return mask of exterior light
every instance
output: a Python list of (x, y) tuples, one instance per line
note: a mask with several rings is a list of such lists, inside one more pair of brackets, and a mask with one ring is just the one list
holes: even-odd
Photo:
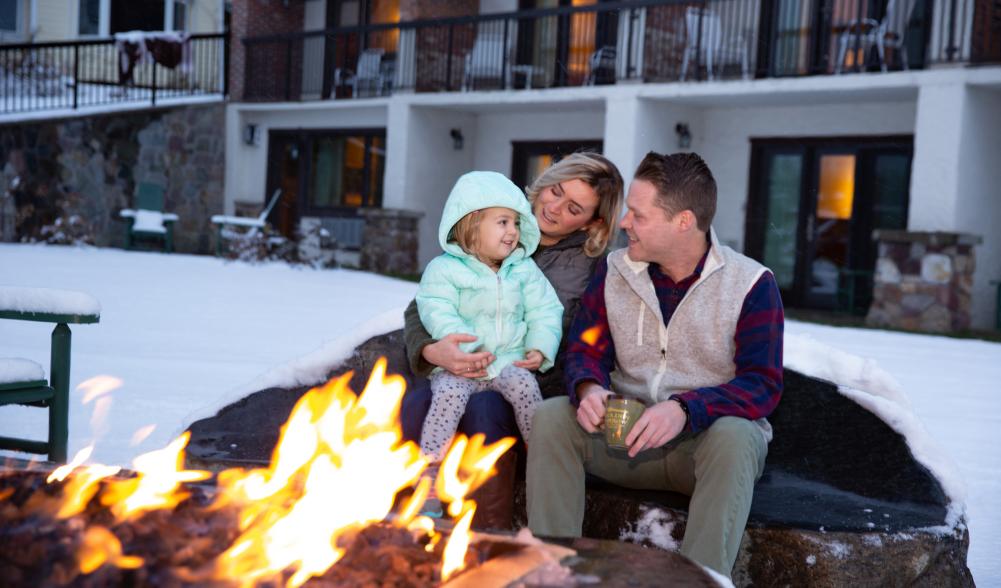
[(450, 135), (452, 139), (453, 143), (453, 148), (456, 150), (460, 150), (463, 148), (464, 140), (464, 136), (459, 128), (452, 128), (450, 131)]
[(686, 150), (690, 148), (692, 139), (688, 124), (686, 123), (680, 122), (676, 124), (675, 130), (678, 137), (678, 148), (682, 150)]
[(254, 124), (246, 124), (243, 130), (243, 140), (246, 145), (250, 145), (252, 146), (257, 144), (258, 132), (258, 126)]

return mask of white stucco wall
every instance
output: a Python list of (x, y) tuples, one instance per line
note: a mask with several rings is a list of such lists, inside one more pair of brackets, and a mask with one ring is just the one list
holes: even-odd
[[(474, 169), (474, 145), (477, 138), (475, 115), (436, 108), (412, 107), (408, 113), (405, 140), (407, 144), (406, 165), (402, 190), (397, 186), (392, 194), (386, 189), (386, 207), (395, 207), (421, 211), (425, 213), (420, 224), (418, 263), (421, 268), (441, 251), (437, 238), (437, 231), (444, 203), (457, 178), (464, 173)], [(464, 147), (460, 150), (454, 149), (450, 132), (451, 128), (461, 128), (464, 136)]]
[(975, 248), (976, 267), (974, 277), (972, 320), (975, 328), (993, 328), (995, 319), (996, 287), (989, 282), (1001, 280), (1001, 180), (1001, 88), (984, 88), (968, 87), (965, 95), (958, 165), (958, 187), (956, 191), (955, 208), (956, 230), (982, 235), (983, 243)]
[(541, 109), (524, 108), (516, 111), (478, 114), (475, 118), (476, 134), (474, 163), (476, 169), (497, 171), (510, 176), (512, 169), (512, 141), (523, 141), (601, 140), (604, 134), (604, 111), (599, 103), (588, 103), (570, 107), (555, 109), (548, 107)]

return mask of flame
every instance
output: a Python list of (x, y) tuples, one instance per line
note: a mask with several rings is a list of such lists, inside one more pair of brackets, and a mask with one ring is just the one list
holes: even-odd
[(600, 325), (586, 329), (581, 335), (581, 341), (593, 347), (597, 342), (602, 333), (603, 329)]
[(465, 562), (465, 556), (471, 537), (469, 530), (475, 506), (466, 511), (466, 512), (453, 529), (452, 533), (444, 549), (441, 576), (442, 582), (446, 581), (455, 573), (464, 568)]
[(202, 480), (210, 476), (209, 472), (181, 470), (184, 460), (183, 450), (189, 439), (190, 433), (186, 432), (164, 448), (144, 454), (134, 459), (133, 465), (138, 474), (135, 478), (115, 481), (108, 484), (101, 497), (102, 504), (110, 507), (118, 520), (128, 520), (146, 511), (158, 509), (171, 509), (187, 497), (187, 492), (179, 487), (181, 483)]
[(80, 571), (84, 574), (88, 574), (98, 569), (106, 563), (110, 563), (120, 568), (132, 569), (140, 567), (143, 563), (143, 558), (122, 555), (122, 547), (117, 537), (104, 527), (98, 526), (92, 526), (85, 531), (77, 556)]
[(144, 441), (153, 433), (156, 428), (156, 424), (151, 424), (140, 428), (133, 433), (130, 442), (130, 446), (136, 446)]
[[(298, 401), (282, 431), (269, 467), (249, 470), (231, 469), (218, 474), (216, 499), (210, 508), (232, 508), (237, 514), (239, 537), (213, 563), (201, 570), (189, 570), (195, 583), (230, 583), (249, 587), (263, 582), (295, 588), (324, 573), (341, 558), (359, 530), (379, 521), (406, 529), (435, 553), (444, 538), (431, 519), (417, 515), (433, 483), (440, 497), (449, 503), (449, 514), (458, 519), (443, 549), (441, 576), (443, 581), (461, 571), (471, 536), (469, 530), (477, 505), (466, 497), (492, 475), (495, 462), (515, 441), (509, 438), (485, 447), (483, 436), (457, 436), (434, 481), (421, 476), (428, 464), (416, 444), (404, 441), (397, 421), (406, 383), (401, 376), (387, 376), (385, 359), (378, 360), (363, 393), (357, 396), (349, 388), (351, 373), (309, 391)], [(64, 518), (80, 513), (99, 491), (100, 504), (111, 510), (116, 522), (131, 520), (150, 510), (173, 508), (189, 495), (182, 484), (207, 478), (208, 472), (183, 470), (184, 450), (190, 436), (187, 432), (164, 448), (134, 459), (135, 478), (105, 480), (119, 471), (107, 466), (81, 466), (89, 457), (94, 447), (85, 448), (51, 479), (67, 479), (58, 516)], [(106, 527), (89, 527), (78, 555), (80, 569), (85, 575), (108, 562), (123, 568), (141, 566), (142, 559), (123, 555), (119, 541)], [(412, 496), (392, 515), (399, 491), (415, 487)], [(101, 400), (103, 392), (92, 397)]]
[(47, 477), (46, 482), (51, 484), (55, 481), (63, 481), (70, 473), (89, 459), (95, 446), (92, 444), (78, 451), (74, 456), (69, 463), (63, 465), (58, 467)]
[(122, 386), (123, 382), (121, 379), (111, 376), (95, 376), (81, 383), (77, 386), (77, 390), (81, 390), (85, 393), (80, 403), (86, 404), (93, 400), (109, 394), (116, 389)]

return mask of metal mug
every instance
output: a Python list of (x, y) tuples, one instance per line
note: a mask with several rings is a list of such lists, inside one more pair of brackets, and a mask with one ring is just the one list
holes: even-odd
[(647, 406), (637, 398), (614, 394), (606, 397), (605, 402), (605, 414), (602, 426), (606, 442), (609, 447), (620, 449), (629, 449), (625, 441), (630, 431)]

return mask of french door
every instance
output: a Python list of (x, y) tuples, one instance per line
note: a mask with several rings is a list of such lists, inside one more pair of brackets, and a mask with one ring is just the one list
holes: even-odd
[(867, 307), (871, 297), (873, 273), (877, 251), (871, 235), (874, 229), (905, 229), (907, 224), (912, 137), (890, 138), (762, 140), (752, 140), (752, 167), (745, 237), (745, 251), (772, 269), (787, 305), (822, 309), (861, 310)]

